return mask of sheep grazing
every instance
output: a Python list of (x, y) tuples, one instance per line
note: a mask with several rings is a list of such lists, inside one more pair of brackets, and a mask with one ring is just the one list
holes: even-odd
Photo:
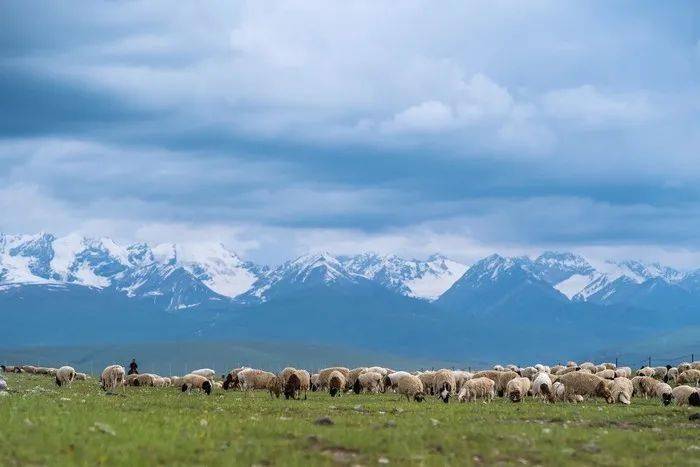
[(679, 374), (687, 370), (692, 368), (692, 367), (691, 363), (686, 362), (682, 362), (677, 366)]
[(595, 373), (595, 372), (599, 371), (597, 367), (594, 363), (590, 362), (584, 362), (578, 365), (579, 369), (586, 369), (591, 371)]
[(614, 402), (611, 393), (603, 379), (595, 375), (578, 371), (566, 374), (558, 377), (556, 380), (564, 385), (564, 399), (573, 402), (576, 395), (585, 396), (596, 396), (604, 398), (608, 404)]
[(366, 368), (364, 372), (372, 372), (379, 373), (382, 377), (387, 375), (389, 372), (386, 368), (377, 366), (373, 366), (373, 367)]
[(497, 371), (488, 370), (478, 372), (473, 375), (474, 378), (481, 377), (486, 377), (493, 380), (496, 384), (495, 386), (496, 392), (499, 397), (504, 397), (507, 382), (519, 376), (518, 374), (512, 371), (505, 371), (501, 372)]
[(326, 390), (329, 386), (330, 376), (335, 370), (342, 374), (345, 382), (346, 382), (350, 372), (349, 368), (343, 367), (331, 367), (323, 369), (319, 372), (318, 385), (318, 390)]
[(0, 392), (4, 392), (8, 390), (8, 387), (6, 382), (4, 379), (0, 378)]
[(124, 385), (126, 372), (122, 366), (118, 365), (111, 365), (104, 369), (101, 375), (100, 381), (102, 389), (107, 392), (112, 392), (118, 387)]
[(469, 380), (465, 381), (458, 395), (458, 402), (468, 402), (473, 401), (479, 398), (485, 399), (485, 402), (490, 402), (495, 396), (495, 382), (491, 379), (484, 377), (476, 377)]
[(190, 374), (202, 376), (208, 379), (212, 380), (216, 377), (216, 372), (214, 371), (215, 370), (203, 368), (205, 369), (200, 369), (190, 372)]
[(662, 382), (658, 382), (655, 388), (655, 395), (661, 399), (663, 405), (670, 405), (673, 400), (674, 396), (673, 395), (671, 386), (666, 383)]
[(88, 379), (89, 377), (87, 374), (79, 372), (77, 372), (74, 379), (80, 381), (84, 381)]
[(426, 394), (435, 395), (435, 390), (433, 386), (435, 371), (427, 371), (419, 374), (418, 377), (421, 381), (423, 385), (423, 389)]
[(494, 365), (493, 368), (494, 371), (505, 371), (505, 368), (501, 365)]
[(312, 374), (310, 378), (311, 388), (312, 392), (315, 392), (320, 389), (319, 384), (319, 378), (320, 376), (317, 372), (316, 374)]
[(284, 384), (283, 392), (286, 399), (296, 399), (300, 393), (302, 384), (299, 373), (298, 371), (293, 371), (289, 376)]
[(665, 378), (664, 377), (664, 382), (669, 383), (676, 383), (679, 372), (678, 368), (674, 367), (670, 367), (672, 368), (668, 368), (667, 374)]
[(354, 389), (353, 388), (360, 374), (365, 373), (368, 369), (365, 367), (358, 367), (350, 370), (346, 378), (347, 385), (346, 390)]
[(629, 379), (621, 377), (613, 379), (609, 389), (614, 402), (630, 405), (633, 392), (633, 387), (632, 383)]
[(456, 385), (455, 392), (458, 393), (465, 382), (473, 377), (473, 373), (466, 371), (461, 370), (457, 370), (453, 372), (455, 377)]
[(442, 369), (434, 373), (433, 382), (433, 387), (439, 397), (444, 403), (448, 403), (452, 392), (456, 390), (456, 382), (454, 372), (448, 369)]
[(400, 395), (404, 395), (409, 402), (412, 399), (418, 402), (422, 402), (426, 397), (423, 386), (422, 380), (417, 376), (411, 375), (410, 374), (399, 379), (397, 385), (397, 391)]
[(682, 372), (676, 379), (679, 385), (691, 385), (697, 387), (700, 380), (700, 370), (695, 369), (691, 368)]
[(402, 370), (397, 372), (391, 373), (387, 375), (383, 378), (383, 391), (390, 389), (396, 390), (398, 387), (398, 383), (400, 379), (411, 374)]
[(683, 406), (687, 405), (694, 406), (700, 406), (700, 394), (697, 388), (692, 387), (685, 385), (681, 385), (676, 387), (672, 389), (672, 394), (677, 406)]
[(550, 375), (543, 371), (537, 374), (534, 379), (532, 385), (531, 389), (533, 396), (538, 397), (545, 397), (550, 400), (551, 396), (551, 391), (552, 381)]
[(655, 389), (658, 381), (652, 377), (648, 376), (636, 376), (630, 379), (634, 389), (634, 395), (646, 398), (650, 397), (654, 397), (656, 393)]
[(71, 385), (75, 378), (76, 372), (72, 367), (68, 366), (63, 366), (56, 371), (55, 379), (56, 385), (60, 387), (64, 385)]
[(190, 392), (194, 389), (200, 389), (208, 395), (210, 395), (213, 389), (213, 385), (211, 381), (207, 378), (201, 375), (195, 374), (187, 374), (183, 379), (183, 383), (181, 387), (181, 392)]
[(328, 385), (330, 396), (334, 397), (342, 392), (346, 385), (346, 380), (345, 376), (341, 372), (337, 370), (333, 370), (328, 376)]
[(539, 371), (534, 367), (526, 367), (521, 369), (519, 373), (521, 377), (525, 377), (531, 380), (534, 379), (534, 378)]
[(615, 374), (615, 378), (620, 377), (630, 378), (632, 375), (632, 369), (629, 367), (619, 367), (614, 370)]
[(363, 391), (373, 393), (382, 392), (382, 385), (383, 377), (379, 372), (370, 371), (360, 374), (353, 385), (352, 389), (357, 395)]
[(531, 386), (531, 382), (529, 378), (525, 377), (516, 377), (508, 382), (506, 386), (506, 393), (509, 399), (513, 402), (519, 402), (529, 393)]
[(273, 373), (257, 369), (245, 369), (238, 373), (238, 378), (240, 382), (240, 388), (244, 391), (259, 389), (264, 390), (268, 388), (268, 382), (277, 376)]
[(638, 370), (637, 370), (636, 374), (637, 376), (641, 376), (654, 377), (655, 373), (655, 372), (654, 368), (648, 367), (643, 367)]
[[(287, 396), (283, 379), (282, 375), (276, 376), (268, 381), (267, 388), (270, 394), (271, 398), (275, 397), (279, 398), (284, 391), (286, 396)], [(285, 397), (288, 399), (290, 397)]]
[(614, 380), (616, 378), (615, 373), (615, 371), (611, 369), (604, 369), (601, 371), (599, 371), (594, 374), (604, 379), (610, 380)]

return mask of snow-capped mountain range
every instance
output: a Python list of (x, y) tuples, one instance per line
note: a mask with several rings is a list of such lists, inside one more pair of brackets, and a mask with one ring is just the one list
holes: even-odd
[(307, 290), (317, 286), (351, 289), (355, 287), (378, 287), (411, 298), (440, 303), (442, 295), (459, 296), (455, 291), (480, 290), (488, 287), (496, 296), (506, 294), (524, 282), (569, 301), (602, 304), (652, 305), (655, 298), (683, 302), (694, 298), (700, 290), (700, 271), (683, 272), (658, 264), (645, 264), (639, 261), (605, 262), (596, 266), (581, 256), (570, 253), (546, 252), (535, 258), (492, 255), (470, 266), (436, 254), (425, 260), (407, 259), (392, 255), (364, 253), (353, 256), (335, 256), (327, 252), (308, 254), (271, 268), (244, 261), (220, 243), (213, 242), (149, 245), (142, 243), (122, 246), (108, 238), (93, 239), (75, 235), (59, 237), (46, 233), (31, 235), (0, 235), (0, 292), (25, 285), (70, 285), (112, 290), (132, 298), (151, 300), (169, 310), (191, 308), (212, 301), (246, 304), (262, 303), (291, 291)]

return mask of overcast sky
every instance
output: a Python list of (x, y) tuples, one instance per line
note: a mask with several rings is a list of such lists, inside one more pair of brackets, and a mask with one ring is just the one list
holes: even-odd
[(18, 233), (42, 231), (110, 236), (122, 241), (220, 240), (246, 258), (271, 263), (313, 249), (344, 253), (366, 250), (421, 257), (437, 251), (467, 262), (490, 253), (531, 254), (546, 249), (572, 250), (599, 257), (636, 257), (683, 266), (700, 265), (700, 2), (617, 1), (328, 1), (174, 2), (170, 1), (46, 2), (4, 0), (0, 8), (0, 231)]

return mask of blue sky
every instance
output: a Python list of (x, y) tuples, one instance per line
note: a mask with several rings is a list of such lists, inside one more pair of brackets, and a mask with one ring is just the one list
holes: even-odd
[(301, 1), (239, 2), (43, 2), (3, 1), (0, 22), (0, 231), (105, 234), (123, 241), (221, 240), (247, 258), (273, 263), (308, 250), (326, 249), (339, 253), (367, 250), (422, 257), (437, 251), (467, 262), (495, 251), (510, 254), (534, 253), (547, 248), (576, 250), (590, 256), (659, 259), (678, 265), (700, 264), (700, 10), (697, 2), (426, 1), (372, 2)]

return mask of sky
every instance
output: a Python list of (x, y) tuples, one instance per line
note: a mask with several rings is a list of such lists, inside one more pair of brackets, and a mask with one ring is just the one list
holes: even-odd
[(327, 250), (341, 255), (368, 250), (421, 258), (436, 252), (467, 262), (491, 254), (534, 254), (545, 249), (569, 250), (595, 257), (657, 260), (681, 267), (700, 266), (700, 3), (693, 1), (420, 1), (127, 1), (53, 2), (4, 0), (0, 8), (0, 231), (11, 233), (50, 232), (112, 237), (120, 241), (221, 241), (247, 259), (273, 264), (308, 251)]

